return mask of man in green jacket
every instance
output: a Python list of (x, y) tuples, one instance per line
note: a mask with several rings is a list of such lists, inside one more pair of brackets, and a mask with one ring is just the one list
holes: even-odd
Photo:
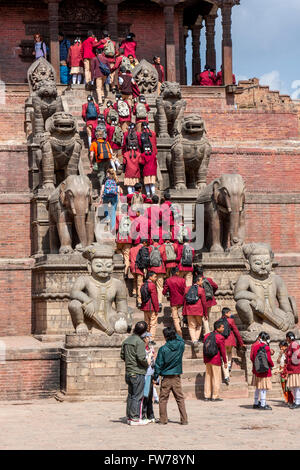
[(170, 393), (172, 391), (178, 406), (182, 426), (188, 424), (188, 420), (185, 406), (184, 395), (182, 391), (181, 380), (180, 376), (182, 373), (182, 359), (185, 347), (184, 340), (176, 333), (174, 328), (167, 327), (163, 331), (164, 337), (166, 341), (165, 345), (159, 349), (155, 364), (154, 381), (156, 381), (161, 374), (162, 378), (160, 390), (159, 402), (160, 424), (168, 424), (167, 405)]
[(125, 380), (128, 386), (127, 409), (126, 408), (127, 424), (132, 425), (141, 425), (148, 424), (148, 420), (142, 420), (142, 402), (144, 393), (145, 375), (149, 364), (146, 358), (145, 344), (142, 338), (147, 332), (147, 322), (141, 321), (136, 323), (132, 336), (130, 336), (123, 342), (120, 355), (121, 359), (125, 361)]

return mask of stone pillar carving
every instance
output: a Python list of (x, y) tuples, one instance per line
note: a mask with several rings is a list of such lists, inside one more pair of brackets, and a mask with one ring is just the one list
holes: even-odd
[(218, 15), (214, 14), (216, 15), (209, 15), (204, 18), (205, 19), (206, 33), (206, 64), (215, 69), (216, 69), (216, 58), (215, 37), (215, 22)]
[(223, 30), (222, 51), (223, 75), (223, 85), (232, 85), (232, 75), (233, 71), (232, 62), (232, 46), (231, 25), (231, 21), (232, 7), (239, 4), (241, 0), (218, 0), (218, 5), (221, 9), (222, 15), (222, 26)]
[(191, 28), (192, 32), (192, 65), (193, 81), (195, 78), (195, 74), (201, 72), (201, 67), (200, 46), (200, 37), (202, 26), (202, 17), (200, 17), (201, 19), (196, 22)]
[(101, 1), (106, 5), (107, 9), (107, 27), (109, 32), (111, 36), (111, 40), (118, 41), (118, 5), (124, 0), (99, 0)]
[(58, 37), (59, 29), (59, 4), (61, 0), (46, 0), (48, 4), (49, 29), (50, 35), (50, 51), (51, 63), (56, 73), (57, 82), (59, 82), (60, 72), (60, 62), (59, 41)]

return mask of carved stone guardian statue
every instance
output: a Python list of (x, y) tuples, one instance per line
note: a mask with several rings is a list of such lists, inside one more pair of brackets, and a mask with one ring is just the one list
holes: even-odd
[(185, 108), (186, 108), (186, 101), (182, 97), (179, 83), (165, 81), (161, 86), (161, 92), (156, 101), (157, 113), (156, 117), (158, 126), (158, 137), (163, 138), (175, 137), (180, 134), (181, 134)]
[(289, 296), (286, 286), (282, 278), (272, 271), (272, 263), (274, 255), (269, 245), (262, 243), (252, 243), (243, 246), (244, 255), (249, 265), (250, 270), (249, 273), (241, 275), (236, 283), (234, 293), (234, 298), (236, 302), (236, 309), (243, 324), (246, 326), (247, 330), (242, 332), (245, 341), (254, 342), (259, 332), (264, 331), (268, 332), (272, 339), (281, 339), (280, 334), (285, 332), (294, 328), (298, 318), (295, 301), (293, 297)]
[(127, 333), (131, 328), (131, 318), (128, 310), (126, 286), (123, 281), (112, 277), (114, 267), (113, 258), (114, 252), (112, 246), (94, 244), (89, 247), (83, 252), (83, 256), (89, 260), (89, 267), (91, 271), (91, 275), (84, 275), (79, 277), (72, 288), (70, 296), (69, 311), (71, 315), (73, 324), (77, 334), (86, 334), (94, 327), (109, 335)]
[(142, 59), (140, 63), (134, 68), (133, 72), (133, 76), (139, 88), (139, 89), (142, 94), (151, 94), (156, 92), (158, 84), (158, 75), (157, 71), (154, 66), (144, 59)]

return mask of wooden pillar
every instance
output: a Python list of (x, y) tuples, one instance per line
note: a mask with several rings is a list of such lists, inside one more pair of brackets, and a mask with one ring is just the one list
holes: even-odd
[(192, 71), (193, 76), (192, 78), (194, 82), (196, 72), (197, 73), (201, 73), (201, 67), (200, 46), (200, 36), (201, 32), (202, 24), (196, 24), (191, 27), (192, 33)]
[(218, 5), (220, 6), (222, 14), (222, 27), (223, 31), (222, 48), (223, 79), (223, 85), (232, 85), (233, 82), (232, 77), (233, 70), (232, 61), (232, 46), (231, 23), (232, 7), (240, 3), (240, 0), (219, 0)]
[(215, 37), (215, 23), (217, 16), (218, 15), (209, 15), (205, 17), (206, 35), (206, 64), (210, 66), (211, 68), (216, 69), (216, 58)]
[(48, 6), (49, 29), (50, 37), (50, 49), (51, 63), (56, 73), (56, 80), (59, 84), (60, 80), (60, 61), (59, 40), (58, 36), (59, 30), (59, 4), (61, 0), (47, 0)]
[(163, 9), (164, 13), (165, 21), (165, 36), (166, 64), (167, 80), (172, 82), (176, 80), (176, 62), (175, 51), (174, 28), (174, 5), (167, 4), (169, 5), (164, 5)]
[(111, 36), (111, 40), (118, 41), (118, 4), (123, 0), (103, 0), (103, 3), (106, 5), (107, 9), (107, 28)]
[(179, 55), (180, 75), (180, 84), (186, 84), (185, 62), (185, 39), (184, 35), (183, 16), (183, 11), (182, 9), (179, 13)]

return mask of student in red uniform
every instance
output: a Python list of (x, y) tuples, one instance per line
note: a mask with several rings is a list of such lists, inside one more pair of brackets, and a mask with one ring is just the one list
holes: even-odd
[[(266, 333), (262, 331), (259, 335), (258, 340), (251, 348), (250, 358), (253, 364), (253, 373), (252, 386), (256, 387), (254, 399), (253, 409), (269, 410), (273, 409), (266, 403), (266, 398), (267, 390), (272, 390), (271, 376), (272, 378), (272, 372), (271, 370), (274, 365), (271, 356), (271, 351), (268, 343), (271, 337)], [(256, 369), (255, 360), (258, 354), (258, 353), (262, 354), (260, 351), (262, 348), (266, 351), (264, 353), (266, 356), (269, 368), (264, 372), (258, 372)]]
[(155, 195), (155, 187), (157, 171), (157, 155), (152, 151), (148, 152), (143, 152), (142, 155), (143, 174), (143, 178), (144, 184), (148, 198)]
[(121, 41), (120, 48), (124, 49), (124, 54), (127, 58), (130, 54), (131, 55), (135, 58), (136, 58), (136, 54), (137, 42), (133, 39), (135, 38), (135, 34), (130, 32), (122, 42)]
[(285, 335), (289, 346), (286, 352), (286, 369), (288, 376), (287, 385), (288, 389), (292, 390), (293, 395), (294, 399), (294, 403), (289, 408), (294, 409), (300, 408), (300, 345), (296, 340), (294, 332), (289, 332)]
[(172, 268), (171, 269), (171, 277), (167, 278), (164, 284), (163, 293), (164, 296), (169, 296), (171, 309), (171, 313), (176, 333), (182, 337), (182, 330), (180, 325), (179, 308), (183, 306), (184, 302), (184, 297), (186, 288), (186, 284), (184, 279), (179, 276), (179, 271), (177, 266)]
[(206, 335), (204, 339), (203, 353), (204, 361), (206, 368), (204, 391), (204, 401), (209, 401), (210, 400), (214, 402), (223, 400), (219, 396), (221, 384), (221, 372), (222, 358), (226, 368), (227, 366), (227, 362), (225, 346), (225, 339), (222, 334), (224, 330), (224, 326), (223, 321), (219, 320), (214, 323), (214, 331)]
[(137, 132), (141, 132), (142, 130), (142, 123), (147, 123), (149, 122), (148, 117), (148, 113), (150, 112), (150, 108), (148, 104), (144, 95), (140, 95), (138, 98), (138, 101), (135, 102), (133, 109), (133, 113), (136, 117), (136, 126)]
[[(146, 293), (145, 297), (142, 293), (142, 302), (141, 309), (144, 313), (144, 319), (148, 326), (148, 332), (152, 335), (150, 344), (155, 346), (155, 337), (156, 333), (159, 308), (158, 296), (156, 284), (157, 278), (157, 274), (150, 271), (144, 284), (145, 286)], [(141, 293), (143, 289), (143, 285), (141, 291)]]
[[(163, 244), (164, 248), (163, 257), (166, 268), (166, 278), (170, 277), (171, 272), (172, 268), (178, 267), (176, 259), (177, 259), (178, 249), (178, 245), (175, 243), (171, 241), (171, 236), (170, 232), (164, 232), (162, 236), (163, 240)], [(180, 278), (179, 268), (178, 270), (178, 275)], [(184, 282), (185, 284), (185, 279)]]
[[(193, 275), (196, 277), (200, 276), (208, 281), (213, 290), (214, 295), (218, 288), (218, 285), (210, 278), (208, 278), (204, 276), (202, 267), (198, 266), (194, 266), (194, 270)], [(210, 319), (209, 318), (212, 306), (216, 305), (217, 303), (215, 298), (213, 294), (213, 297), (208, 299), (209, 298), (206, 299), (207, 303), (207, 308), (208, 320)], [(209, 323), (208, 321), (204, 323), (205, 334), (210, 332)]]
[(128, 130), (124, 133), (124, 137), (122, 151), (125, 152), (131, 148), (134, 147), (138, 148), (140, 152), (140, 133), (137, 132), (136, 129), (135, 123), (131, 122), (129, 125)]
[(83, 41), (81, 49), (81, 54), (83, 59), (84, 69), (85, 80), (86, 84), (90, 82), (92, 80), (91, 67), (91, 62), (94, 57), (95, 59), (95, 54), (93, 48), (97, 41), (93, 32), (92, 31), (88, 31), (88, 38), (84, 41)]
[[(223, 68), (221, 65), (221, 70), (217, 73), (216, 78), (216, 86), (223, 86)], [(236, 82), (236, 79), (234, 73), (232, 76), (232, 82), (235, 86)]]
[(135, 212), (134, 207), (139, 206), (139, 207), (144, 205), (142, 204), (145, 204), (152, 203), (151, 199), (147, 198), (142, 192), (143, 187), (141, 183), (136, 183), (134, 186), (134, 193), (128, 194), (127, 197), (127, 202), (130, 207), (129, 210), (130, 216), (135, 216)]
[(201, 86), (215, 86), (216, 80), (215, 74), (214, 73), (210, 71), (210, 67), (207, 65), (206, 64), (204, 71), (199, 75), (200, 85)]
[(116, 96), (116, 101), (114, 104), (114, 109), (118, 112), (119, 118), (119, 122), (122, 130), (124, 134), (128, 131), (128, 128), (131, 121), (131, 107), (128, 101), (123, 99), (122, 95), (119, 92)]
[(128, 212), (128, 208), (127, 204), (122, 204), (121, 209), (121, 214), (117, 215), (116, 222), (116, 230), (117, 234), (116, 238), (117, 248), (117, 253), (121, 253), (123, 255), (125, 267), (125, 277), (127, 279), (130, 266), (130, 250), (132, 242), (130, 235), (131, 226), (132, 222), (132, 218), (129, 217)]
[(191, 286), (193, 282), (193, 270), (194, 250), (191, 246), (187, 237), (183, 237), (183, 243), (178, 243), (177, 260), (180, 273), (180, 276), (185, 278), (186, 285)]
[(133, 147), (123, 154), (123, 164), (124, 180), (124, 184), (127, 188), (127, 193), (130, 194), (134, 193), (134, 189), (136, 184), (140, 182), (141, 174), (140, 170), (140, 166), (142, 163), (142, 158), (141, 154), (137, 148)]
[(200, 276), (192, 286), (186, 286), (185, 291), (185, 295), (183, 311), (183, 315), (187, 316), (188, 322), (189, 333), (195, 349), (197, 352), (198, 348), (198, 344), (200, 337), (201, 329), (203, 321), (203, 317), (207, 319), (207, 312), (205, 292), (202, 286), (202, 279)]
[(171, 195), (170, 195), (169, 191), (165, 191), (163, 195), (163, 201), (161, 205), (163, 229), (163, 231), (168, 233), (168, 232), (172, 233), (174, 225), (174, 215), (172, 209)]
[(92, 79), (95, 83), (97, 96), (99, 105), (102, 105), (104, 102), (105, 87), (105, 83), (107, 79), (110, 72), (110, 66), (111, 60), (103, 54), (101, 49), (96, 49), (96, 56), (91, 61), (91, 69)]
[(222, 368), (226, 385), (229, 385), (230, 379), (230, 374), (232, 362), (232, 348), (237, 346), (243, 348), (245, 347), (242, 338), (236, 325), (230, 309), (225, 306), (222, 310), (222, 316), (220, 320), (222, 320), (224, 324), (224, 330), (223, 335), (225, 339), (225, 344), (227, 360), (227, 368), (223, 364)]
[(92, 95), (88, 95), (87, 99), (87, 103), (82, 104), (82, 120), (86, 123), (86, 127), (88, 138), (88, 143), (89, 147), (91, 146), (92, 142), (92, 141), (95, 137), (95, 132), (97, 125), (98, 121), (98, 117), (100, 114), (100, 110), (98, 104), (95, 103)]
[[(148, 220), (145, 214), (144, 208), (141, 206), (135, 207), (135, 211), (129, 211), (128, 213), (133, 220), (132, 221), (130, 235), (134, 244), (141, 243), (139, 242), (143, 239), (149, 241), (148, 224)], [(135, 215), (133, 216), (130, 215), (131, 213)]]
[(157, 239), (161, 241), (161, 232), (162, 218), (162, 214), (161, 209), (159, 203), (159, 198), (156, 194), (151, 198), (152, 204), (147, 209), (146, 215), (148, 218), (148, 230), (150, 238), (156, 237)]
[(130, 270), (132, 274), (134, 279), (133, 286), (133, 292), (132, 292), (134, 297), (137, 297), (137, 301), (138, 305), (141, 305), (141, 296), (140, 289), (143, 283), (144, 275), (144, 271), (141, 269), (139, 269), (136, 263), (136, 258), (139, 251), (143, 246), (147, 246), (147, 240), (143, 240), (143, 242), (141, 242), (131, 247), (129, 255), (130, 266)]
[(165, 265), (163, 259), (163, 253), (164, 249), (162, 245), (159, 244), (159, 234), (152, 236), (152, 242), (149, 247), (150, 261), (149, 270), (156, 273), (157, 275), (156, 283), (158, 296), (159, 307), (161, 311), (162, 306), (163, 288), (164, 281), (164, 277), (166, 272)]
[(279, 365), (279, 371), (274, 372), (274, 375), (280, 374), (280, 378), (282, 390), (284, 398), (286, 404), (292, 404), (294, 401), (294, 399), (291, 391), (288, 390), (287, 385), (288, 373), (287, 375), (286, 353), (288, 348), (288, 344), (287, 341), (280, 341), (279, 345), (280, 353), (278, 357), (277, 362)]

